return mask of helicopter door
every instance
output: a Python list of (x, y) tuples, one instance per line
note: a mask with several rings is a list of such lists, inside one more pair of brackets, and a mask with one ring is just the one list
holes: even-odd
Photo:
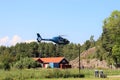
[(58, 42), (61, 43), (63, 43), (63, 40), (60, 36)]

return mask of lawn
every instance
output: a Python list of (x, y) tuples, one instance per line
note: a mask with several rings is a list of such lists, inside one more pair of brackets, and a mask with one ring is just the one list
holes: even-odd
[(54, 78), (56, 79), (27, 79), (30, 80), (120, 80), (120, 78), (65, 78), (67, 79), (63, 78), (58, 78), (60, 79)]
[[(40, 69), (26, 69), (20, 70), (16, 69), (12, 69), (9, 71), (0, 70), (0, 80), (120, 80), (119, 78), (104, 78), (106, 79), (99, 78), (95, 78), (94, 75), (94, 69), (86, 69), (80, 70), (80, 73), (85, 75), (85, 78), (75, 78), (72, 76), (67, 76), (70, 75), (74, 75), (79, 73), (78, 69), (65, 69), (67, 70), (63, 69), (44, 69), (38, 68)], [(120, 70), (115, 70), (105, 69), (103, 70), (105, 74), (109, 76), (116, 75), (120, 75)], [(60, 76), (68, 77), (70, 78), (62, 78)], [(49, 77), (53, 77), (53, 76), (57, 78), (47, 78)]]

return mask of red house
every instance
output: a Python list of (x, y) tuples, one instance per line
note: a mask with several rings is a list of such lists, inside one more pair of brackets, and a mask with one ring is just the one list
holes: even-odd
[(47, 58), (32, 58), (36, 61), (37, 61), (41, 63), (43, 68), (49, 68), (47, 67), (54, 68), (60, 68), (64, 69), (67, 68), (71, 68), (71, 64), (70, 66), (69, 63), (64, 57), (49, 57)]

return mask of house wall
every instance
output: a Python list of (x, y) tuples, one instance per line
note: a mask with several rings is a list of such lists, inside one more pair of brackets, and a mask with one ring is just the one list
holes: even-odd
[(62, 64), (69, 64), (69, 62), (65, 59), (64, 59), (59, 63)]
[(54, 68), (54, 63), (49, 63), (49, 66), (52, 68)]
[(59, 68), (60, 67), (59, 63), (54, 63), (54, 68)]
[(67, 64), (60, 64), (60, 68), (62, 69), (71, 68), (71, 65)]
[(59, 68), (60, 67), (59, 63), (49, 63), (49, 66), (52, 68)]
[(49, 64), (43, 64), (44, 69), (45, 68), (48, 68)]

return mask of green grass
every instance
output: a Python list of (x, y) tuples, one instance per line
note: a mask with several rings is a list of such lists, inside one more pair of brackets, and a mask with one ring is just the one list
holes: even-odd
[[(55, 78), (49, 79), (45, 77), (48, 76), (52, 76), (57, 74), (58, 75), (62, 75), (58, 73), (60, 72), (59, 71), (62, 73), (64, 73), (64, 75), (68, 74), (72, 75), (77, 74), (79, 73), (78, 69), (66, 69), (68, 70), (60, 69), (43, 69), (39, 68), (41, 69), (26, 69), (20, 70), (16, 69), (12, 69), (9, 71), (0, 70), (0, 80), (10, 80), (9, 78), (13, 79), (14, 80), (75, 80), (73, 79), (78, 80), (120, 80), (120, 79), (116, 78), (104, 78), (106, 79), (99, 78), (95, 78), (94, 75), (94, 69), (88, 69), (80, 70), (81, 75), (82, 74), (85, 74), (85, 78), (73, 78), (73, 76), (69, 78), (57, 78), (53, 79)], [(104, 73), (108, 75), (108, 76), (111, 75), (120, 75), (120, 70), (116, 70), (104, 69), (104, 71), (103, 69)]]
[(102, 78), (65, 78), (67, 79), (62, 78), (56, 79), (57, 78), (53, 79), (27, 79), (30, 80), (120, 80), (120, 78), (104, 78), (106, 79)]

